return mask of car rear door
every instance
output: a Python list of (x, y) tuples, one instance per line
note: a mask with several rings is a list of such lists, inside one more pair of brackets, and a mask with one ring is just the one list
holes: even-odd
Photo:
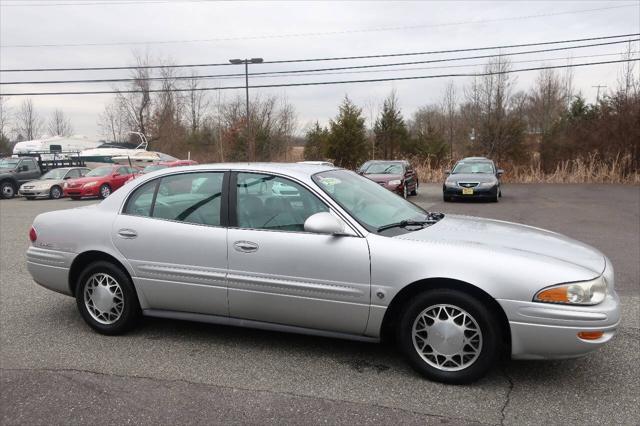
[(186, 172), (168, 175), (148, 182), (135, 189), (128, 198), (112, 229), (112, 241), (133, 267), (136, 286), (142, 293), (149, 309), (189, 312), (226, 316), (228, 312), (226, 283), (227, 251), (226, 204), (223, 200), (223, 184), (227, 178), (224, 171)]
[(354, 236), (334, 236), (305, 232), (303, 226), (305, 219), (318, 212), (330, 210), (328, 206), (310, 190), (298, 182), (275, 175), (252, 173), (232, 174), (229, 200), (230, 224), (228, 239), (228, 288), (229, 312), (231, 317), (352, 334), (363, 334), (367, 324), (370, 300), (370, 269), (368, 245), (365, 238)]

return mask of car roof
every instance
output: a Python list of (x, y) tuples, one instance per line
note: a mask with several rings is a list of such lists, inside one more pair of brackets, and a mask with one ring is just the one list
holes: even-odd
[[(302, 178), (307, 178), (312, 175), (319, 172), (337, 169), (339, 167), (318, 164), (298, 163), (272, 163), (251, 162), (247, 163), (214, 163), (193, 165), (181, 166), (179, 171), (184, 172), (192, 171), (221, 170), (248, 171), (270, 173), (281, 173), (289, 175), (293, 177)], [(173, 173), (170, 170), (164, 169), (156, 172), (159, 175), (166, 173)]]
[(459, 161), (484, 161), (491, 162), (493, 161), (485, 157), (466, 157)]

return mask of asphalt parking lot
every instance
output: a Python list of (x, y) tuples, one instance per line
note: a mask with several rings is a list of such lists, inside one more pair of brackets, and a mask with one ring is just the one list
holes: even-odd
[(184, 322), (146, 319), (141, 327), (126, 336), (108, 337), (93, 333), (80, 319), (73, 299), (45, 290), (32, 282), (27, 272), (24, 257), (29, 226), (37, 213), (95, 202), (62, 200), (27, 201), (22, 199), (0, 200), (0, 424), (121, 424), (128, 423), (185, 424), (190, 423), (373, 424), (640, 424), (640, 261), (640, 189), (636, 186), (594, 185), (506, 185), (500, 203), (443, 203), (437, 185), (428, 185), (412, 200), (432, 210), (516, 221), (557, 231), (593, 245), (609, 256), (616, 271), (616, 284), (624, 308), (620, 332), (607, 347), (582, 359), (550, 362), (513, 361), (495, 369), (488, 377), (470, 386), (448, 386), (426, 381), (411, 370), (392, 347), (380, 345)]

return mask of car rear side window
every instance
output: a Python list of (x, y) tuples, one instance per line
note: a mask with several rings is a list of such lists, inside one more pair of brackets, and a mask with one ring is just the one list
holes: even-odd
[(242, 228), (294, 231), (304, 231), (304, 223), (308, 217), (316, 213), (329, 211), (328, 207), (306, 188), (290, 180), (276, 176), (263, 174), (245, 173), (237, 173), (237, 202), (236, 206), (238, 226)]
[(220, 225), (220, 218), (223, 172), (204, 172), (202, 173), (188, 173), (169, 176), (153, 180), (136, 189), (127, 202), (123, 213), (128, 214), (189, 223), (216, 226)]

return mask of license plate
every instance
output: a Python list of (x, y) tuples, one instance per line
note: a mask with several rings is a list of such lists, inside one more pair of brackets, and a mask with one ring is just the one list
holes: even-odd
[(465, 195), (473, 195), (473, 188), (463, 188), (462, 190), (462, 194)]

